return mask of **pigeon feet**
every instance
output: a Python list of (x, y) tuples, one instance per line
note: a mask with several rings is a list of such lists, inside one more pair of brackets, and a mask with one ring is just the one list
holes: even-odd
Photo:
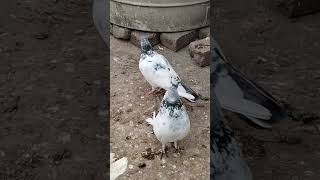
[(158, 96), (160, 92), (161, 94), (161, 89), (159, 88), (160, 89), (157, 88), (155, 89), (153, 89), (144, 93), (146, 94), (144, 95), (148, 96), (153, 95), (157, 95), (158, 93)]
[(166, 146), (164, 145), (162, 145), (161, 155), (160, 156), (160, 160), (162, 160), (163, 156), (164, 153), (168, 159), (169, 158), (166, 151)]
[(175, 151), (173, 152), (177, 153), (182, 154), (182, 150), (177, 144), (177, 142), (174, 142), (174, 145)]

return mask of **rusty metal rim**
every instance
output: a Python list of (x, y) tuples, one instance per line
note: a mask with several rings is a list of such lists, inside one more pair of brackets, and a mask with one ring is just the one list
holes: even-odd
[(190, 6), (199, 4), (210, 3), (210, 0), (203, 0), (196, 2), (179, 3), (165, 4), (145, 4), (136, 2), (132, 2), (125, 0), (110, 0), (118, 3), (120, 3), (134, 6), (149, 7), (153, 7), (164, 8), (177, 7)]

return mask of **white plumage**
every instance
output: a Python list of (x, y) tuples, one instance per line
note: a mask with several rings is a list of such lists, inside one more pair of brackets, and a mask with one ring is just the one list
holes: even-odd
[(153, 117), (146, 120), (146, 121), (153, 126), (153, 130), (157, 138), (162, 144), (162, 153), (165, 153), (165, 145), (170, 142), (174, 142), (174, 147), (178, 150), (177, 141), (181, 140), (187, 136), (190, 131), (190, 124), (189, 117), (184, 106), (181, 101), (175, 89), (171, 90), (168, 90), (165, 95), (162, 101), (158, 114), (153, 113)]
[(168, 90), (174, 86), (177, 86), (178, 95), (187, 99), (192, 102), (194, 102), (196, 97), (192, 94), (194, 94), (191, 89), (186, 87), (181, 80), (166, 58), (162, 55), (157, 53), (158, 52), (153, 51), (151, 46), (147, 39), (142, 39), (141, 46), (142, 51), (139, 63), (139, 68), (142, 74), (147, 81), (152, 87), (152, 91), (157, 90), (155, 89), (160, 88)]

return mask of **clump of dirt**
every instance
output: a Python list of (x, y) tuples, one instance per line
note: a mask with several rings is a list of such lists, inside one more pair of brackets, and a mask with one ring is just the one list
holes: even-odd
[(144, 152), (141, 153), (142, 157), (149, 160), (153, 160), (155, 157), (155, 153), (151, 151), (153, 150), (151, 148), (147, 148)]

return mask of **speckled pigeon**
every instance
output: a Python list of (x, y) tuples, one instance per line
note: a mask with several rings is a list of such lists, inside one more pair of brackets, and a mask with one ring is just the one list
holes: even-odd
[(176, 87), (172, 87), (166, 92), (163, 98), (158, 114), (153, 113), (153, 117), (146, 120), (147, 122), (153, 126), (153, 130), (157, 138), (162, 144), (162, 152), (161, 156), (166, 153), (165, 148), (167, 143), (173, 142), (176, 149), (178, 149), (177, 142), (187, 136), (190, 130), (190, 123), (188, 114), (187, 114), (185, 106), (183, 105), (177, 92)]
[(154, 51), (150, 43), (146, 37), (141, 37), (141, 54), (139, 64), (139, 68), (144, 77), (147, 81), (152, 87), (152, 90), (148, 94), (155, 92), (159, 88), (163, 88), (161, 89), (169, 90), (174, 84), (178, 84), (177, 89), (179, 96), (186, 98), (189, 102), (195, 102), (201, 96), (196, 93), (182, 81), (170, 64), (166, 58), (162, 55)]

